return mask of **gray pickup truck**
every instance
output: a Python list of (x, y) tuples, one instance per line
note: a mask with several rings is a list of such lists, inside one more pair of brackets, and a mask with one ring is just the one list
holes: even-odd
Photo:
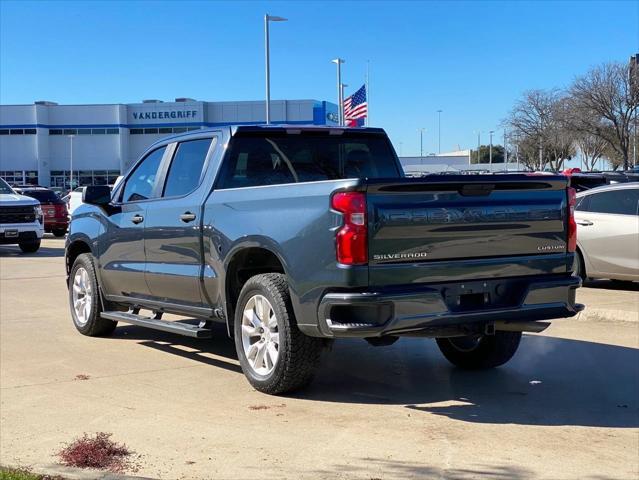
[[(66, 244), (66, 263), (72, 319), (77, 329), (85, 335), (109, 335), (120, 322), (196, 337), (211, 337), (213, 322), (224, 322), (235, 343), (239, 361), (248, 380), (259, 391), (276, 394), (304, 387), (311, 381), (323, 347), (334, 338), (359, 337), (375, 345), (390, 345), (402, 336), (434, 337), (446, 358), (459, 367), (473, 369), (497, 367), (508, 361), (518, 349), (522, 332), (540, 332), (549, 325), (544, 320), (573, 316), (584, 307), (574, 302), (580, 279), (572, 274), (577, 232), (573, 217), (574, 193), (562, 176), (509, 175), (405, 177), (389, 140), (382, 129), (291, 126), (230, 126), (198, 131), (167, 138), (152, 145), (112, 192), (105, 186), (86, 187), (82, 206), (75, 211)], [(163, 321), (165, 312), (197, 320)]]

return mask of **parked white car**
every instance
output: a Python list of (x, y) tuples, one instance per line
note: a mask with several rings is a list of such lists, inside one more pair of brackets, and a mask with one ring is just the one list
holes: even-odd
[(43, 214), (40, 202), (33, 198), (17, 194), (4, 180), (0, 178), (0, 244), (18, 244), (21, 250), (26, 253), (32, 253), (38, 250), (44, 233)]
[(578, 193), (575, 211), (575, 218), (577, 225), (577, 250), (575, 272), (583, 278), (601, 278), (632, 281), (639, 280), (639, 182), (614, 184), (588, 190)]
[(82, 200), (82, 196), (84, 187), (77, 187), (72, 191), (61, 199), (66, 202), (70, 217), (72, 216), (74, 211), (83, 204)]

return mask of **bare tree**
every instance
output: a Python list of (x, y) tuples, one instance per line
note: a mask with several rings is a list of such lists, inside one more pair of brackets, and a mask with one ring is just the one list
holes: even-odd
[(549, 90), (551, 91), (537, 90), (526, 91), (523, 96), (515, 105), (509, 116), (503, 123), (512, 133), (519, 148), (520, 156), (525, 165), (534, 168), (544, 169), (548, 165), (555, 170), (561, 169), (565, 160), (571, 158), (574, 153), (574, 143), (566, 119), (569, 105), (559, 90)]
[(639, 85), (631, 78), (629, 66), (621, 63), (609, 63), (592, 69), (587, 74), (576, 79), (569, 91), (573, 110), (577, 115), (571, 126), (578, 132), (600, 138), (606, 141), (608, 153), (607, 155), (614, 167), (622, 164), (624, 169), (628, 169), (631, 147), (631, 133), (634, 117), (638, 108), (639, 90)]
[(604, 139), (586, 132), (578, 132), (574, 134), (575, 142), (585, 166), (586, 170), (591, 170), (595, 169), (598, 160), (605, 156), (606, 151), (608, 144)]

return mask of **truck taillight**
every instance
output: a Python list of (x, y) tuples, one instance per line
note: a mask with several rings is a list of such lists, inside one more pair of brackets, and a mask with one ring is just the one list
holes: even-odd
[(367, 238), (366, 198), (364, 193), (358, 192), (340, 192), (332, 195), (331, 205), (333, 209), (343, 214), (344, 222), (343, 226), (337, 231), (336, 240), (337, 262), (348, 265), (362, 265), (368, 263)]
[(58, 217), (66, 216), (68, 213), (66, 204), (57, 204), (53, 206), (55, 211), (55, 216)]
[(567, 252), (575, 252), (577, 244), (577, 227), (574, 216), (576, 201), (576, 190), (571, 187), (567, 187), (568, 205), (568, 218), (567, 241)]

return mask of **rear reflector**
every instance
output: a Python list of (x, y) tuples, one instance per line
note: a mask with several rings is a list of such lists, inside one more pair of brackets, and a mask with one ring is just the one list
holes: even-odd
[(336, 237), (337, 262), (347, 265), (363, 265), (368, 263), (366, 212), (366, 198), (364, 193), (358, 192), (340, 192), (333, 195), (331, 205), (333, 209), (343, 214), (344, 224), (338, 231)]
[(567, 252), (575, 252), (577, 243), (577, 226), (575, 221), (574, 214), (576, 202), (576, 190), (571, 187), (567, 187), (568, 205), (568, 217), (567, 240)]

